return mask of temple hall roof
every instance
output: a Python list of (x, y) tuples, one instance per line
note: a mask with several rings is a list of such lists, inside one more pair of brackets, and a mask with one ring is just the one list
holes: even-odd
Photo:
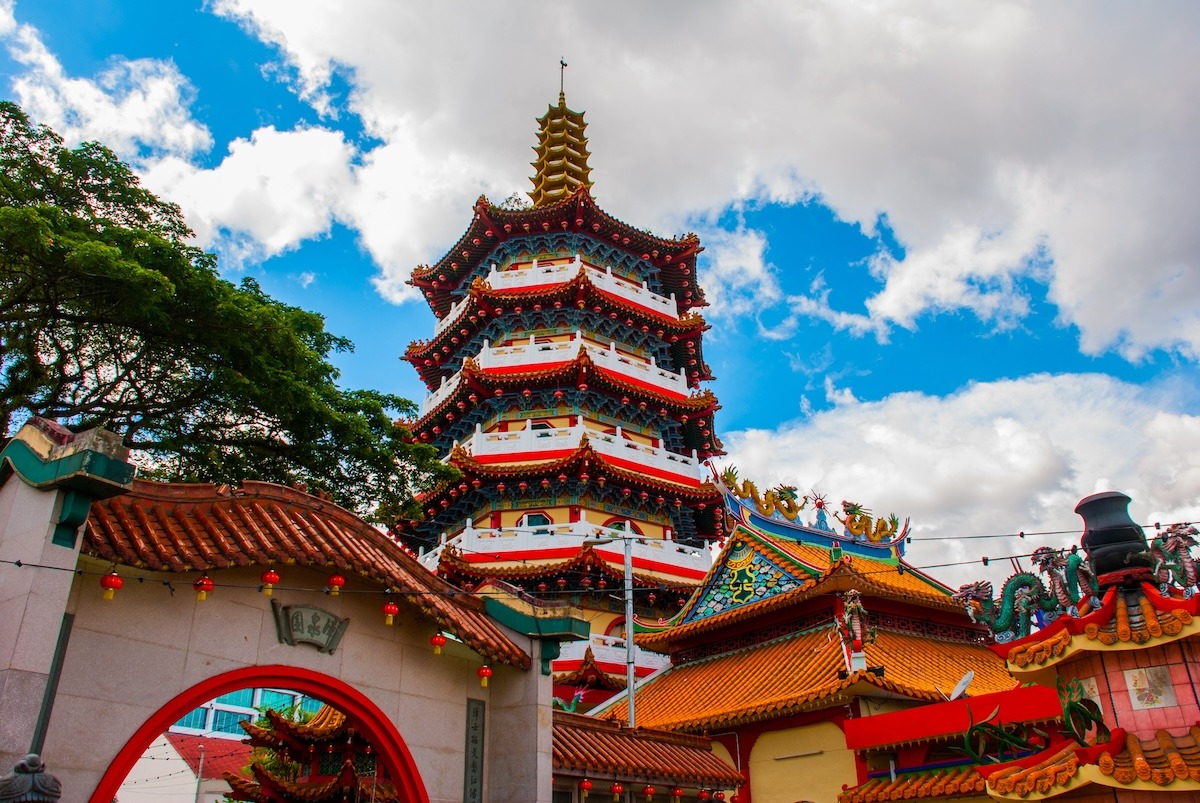
[(129, 494), (93, 503), (85, 531), (82, 553), (125, 566), (159, 572), (193, 573), (232, 567), (294, 564), (325, 570), (334, 568), (357, 576), (408, 601), (443, 630), (453, 634), (481, 655), (502, 663), (528, 668), (532, 659), (485, 614), (483, 601), (464, 595), (428, 571), (394, 541), (345, 509), (317, 496), (275, 484), (247, 481), (237, 488), (207, 484), (171, 484), (136, 480)]
[(587, 716), (555, 711), (553, 715), (553, 767), (555, 772), (577, 777), (629, 779), (667, 785), (696, 785), (727, 788), (741, 785), (745, 778), (712, 752), (710, 741), (706, 738), (640, 727), (629, 729), (618, 722), (601, 720)]
[[(880, 629), (874, 643), (865, 645), (867, 669), (848, 673), (842, 644), (832, 624), (701, 660), (674, 666), (636, 689), (637, 720), (649, 727), (691, 731), (725, 727), (842, 704), (857, 696), (897, 696), (926, 701), (941, 701), (968, 669), (976, 674), (969, 693), (980, 694), (1011, 689), (1015, 684), (1001, 662), (982, 644), (934, 640), (923, 636)], [(619, 719), (627, 714), (623, 699), (601, 713)]]

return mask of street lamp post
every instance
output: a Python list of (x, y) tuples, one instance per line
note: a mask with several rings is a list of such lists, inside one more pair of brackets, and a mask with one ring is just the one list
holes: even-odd
[(627, 520), (624, 536), (611, 536), (603, 538), (585, 540), (582, 545), (607, 545), (617, 538), (623, 541), (625, 631), (626, 669), (628, 712), (628, 726), (634, 728), (636, 721), (634, 687), (635, 683), (634, 620), (632, 557), (632, 524)]

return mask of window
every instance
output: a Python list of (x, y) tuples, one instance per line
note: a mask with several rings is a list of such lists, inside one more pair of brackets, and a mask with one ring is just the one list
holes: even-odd
[(622, 518), (614, 518), (605, 523), (603, 526), (609, 529), (624, 532), (628, 529), (633, 533), (637, 535), (644, 535), (638, 524)]
[(201, 730), (205, 729), (208, 713), (208, 709), (204, 708), (195, 708), (177, 722), (174, 727), (183, 728), (197, 729)]
[(241, 689), (221, 695), (215, 699), (215, 702), (225, 705), (248, 708), (253, 706), (253, 700), (254, 690), (250, 688)]
[(547, 514), (538, 512), (524, 514), (518, 521), (517, 526), (524, 528), (540, 528), (534, 530), (534, 535), (550, 535), (549, 529), (540, 529), (552, 524), (552, 520)]
[(270, 709), (278, 711), (284, 711), (293, 707), (296, 703), (296, 697), (294, 694), (272, 690), (263, 690), (260, 697), (259, 708)]
[(218, 709), (214, 711), (212, 730), (223, 733), (238, 734), (243, 734), (244, 732), (238, 723), (244, 720), (248, 721), (252, 718), (243, 713)]

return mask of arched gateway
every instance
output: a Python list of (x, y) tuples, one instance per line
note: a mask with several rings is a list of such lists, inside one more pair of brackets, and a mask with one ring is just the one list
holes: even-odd
[(119, 787), (141, 755), (155, 738), (189, 711), (205, 702), (225, 693), (248, 687), (279, 687), (292, 689), (320, 699), (344, 713), (352, 724), (375, 748), (378, 762), (395, 786), (402, 799), (427, 803), (429, 797), (419, 771), (397, 728), (384, 712), (362, 693), (340, 680), (299, 667), (283, 665), (247, 667), (222, 673), (179, 693), (145, 722), (126, 743), (102, 778), (93, 795), (95, 801), (113, 800)]
[[(553, 643), (542, 656), (542, 642), (501, 626), (488, 615), (486, 601), (458, 591), (425, 570), (395, 542), (329, 501), (294, 489), (254, 482), (239, 488), (136, 482), (118, 442), (101, 431), (73, 435), (47, 422), (30, 423), (0, 451), (0, 712), (0, 766), (12, 766), (26, 752), (39, 752), (63, 784), (63, 801), (109, 801), (149, 742), (192, 708), (223, 693), (246, 687), (288, 687), (328, 702), (343, 712), (369, 740), (406, 801), (540, 801), (551, 787), (551, 679), (533, 663), (555, 652), (554, 619), (542, 620), (542, 637)], [(440, 632), (449, 638), (436, 652), (429, 640)]]

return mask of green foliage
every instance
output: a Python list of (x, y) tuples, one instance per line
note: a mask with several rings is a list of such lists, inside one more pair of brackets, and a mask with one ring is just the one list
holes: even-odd
[(340, 388), (329, 355), (352, 349), (350, 341), (325, 331), (323, 316), (271, 300), (251, 278), (236, 286), (218, 276), (215, 257), (187, 243), (190, 233), (179, 209), (143, 188), (129, 167), (103, 146), (92, 142), (70, 150), (51, 129), (33, 126), (15, 104), (0, 103), (0, 408), (0, 428), (8, 435), (32, 414), (56, 420), (78, 429), (102, 426), (120, 434), (151, 475), (166, 480), (228, 482), (250, 479), (303, 484), (328, 491), (339, 504), (380, 521), (392, 520), (409, 504), (415, 488), (449, 475), (430, 447), (412, 443), (394, 419), (414, 413), (413, 403), (392, 394)]

